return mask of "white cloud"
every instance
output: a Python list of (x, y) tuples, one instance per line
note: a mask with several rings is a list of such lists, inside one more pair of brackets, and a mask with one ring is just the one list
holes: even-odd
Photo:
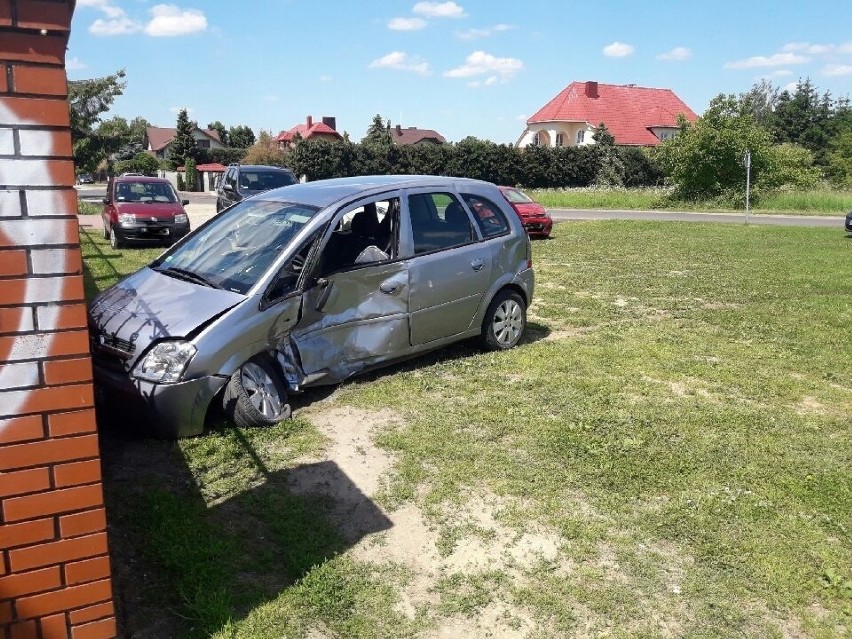
[(182, 9), (174, 5), (159, 4), (151, 8), (152, 20), (145, 26), (145, 32), (149, 35), (155, 37), (170, 37), (205, 31), (208, 25), (206, 17), (202, 11), (195, 9)]
[(726, 63), (723, 68), (736, 69), (744, 69), (766, 67), (785, 66), (805, 63), (810, 61), (810, 58), (793, 52), (784, 52), (768, 56), (755, 56), (745, 59)]
[(693, 52), (688, 48), (678, 46), (667, 52), (657, 56), (657, 59), (668, 61), (682, 61), (691, 58)]
[(110, 0), (79, 0), (77, 3), (77, 7), (89, 7), (100, 10), (105, 13), (107, 17), (113, 19), (125, 16), (124, 10), (118, 7), (113, 6)]
[(521, 121), (526, 122), (526, 121), (528, 118), (528, 116), (524, 114), (520, 114), (514, 117), (516, 121)]
[(508, 31), (516, 27), (512, 25), (504, 24), (498, 24), (491, 27), (479, 28), (472, 28), (465, 31), (460, 31), (455, 34), (459, 39), (467, 41), (472, 40), (486, 38), (498, 33)]
[(467, 15), (462, 7), (451, 0), (446, 2), (417, 2), (412, 9), (413, 13), (432, 18), (462, 18)]
[(794, 42), (786, 44), (782, 47), (782, 52), (798, 52), (810, 55), (826, 55), (832, 53), (838, 49), (835, 45), (813, 44), (805, 42)]
[(761, 76), (768, 79), (777, 78), (787, 77), (793, 74), (793, 72), (789, 70), (785, 69), (779, 69), (767, 74)]
[(321, 75), (319, 78), (320, 82), (321, 82), (325, 83), (330, 82), (333, 80), (333, 76), (329, 75), (325, 74), (327, 75)]
[(631, 55), (635, 52), (635, 48), (631, 45), (616, 41), (602, 49), (605, 56), (612, 57), (626, 57)]
[(398, 17), (390, 20), (387, 26), (390, 30), (403, 31), (411, 31), (423, 29), (426, 25), (426, 21), (420, 18), (412, 17), (413, 18), (405, 17)]
[(422, 75), (429, 75), (430, 71), (428, 63), (420, 61), (414, 58), (410, 58), (407, 53), (399, 51), (394, 51), (374, 60), (369, 64), (369, 68), (385, 68), (413, 72)]
[(66, 60), (66, 71), (72, 71), (87, 69), (87, 65), (83, 63), (76, 57)]
[(822, 74), (828, 76), (839, 76), (852, 75), (852, 65), (830, 64), (822, 69)]
[(509, 80), (518, 72), (524, 68), (521, 60), (513, 58), (499, 58), (483, 51), (475, 51), (467, 57), (463, 65), (445, 72), (443, 76), (454, 78), (464, 78), (485, 75), (490, 76), (481, 83), (486, 86), (500, 81), (504, 82)]
[(126, 16), (113, 19), (97, 19), (89, 26), (89, 32), (97, 36), (108, 36), (125, 35), (137, 32), (142, 29), (142, 25)]
[(796, 91), (798, 87), (798, 83), (796, 82), (791, 82), (781, 87), (782, 91), (786, 91), (792, 94), (794, 94)]

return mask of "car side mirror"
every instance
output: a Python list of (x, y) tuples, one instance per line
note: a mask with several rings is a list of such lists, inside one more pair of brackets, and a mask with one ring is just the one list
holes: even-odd
[(224, 191), (233, 192), (234, 190), (233, 186), (230, 184), (225, 184), (224, 183), (223, 188)]
[(187, 199), (184, 199), (181, 201), (182, 205), (187, 205), (191, 202)]
[(110, 203), (111, 200), (107, 197), (106, 197), (102, 199), (102, 203), (106, 205)]

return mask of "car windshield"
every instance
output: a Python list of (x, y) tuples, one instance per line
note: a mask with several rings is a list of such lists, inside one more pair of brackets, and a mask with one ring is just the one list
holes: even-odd
[(170, 184), (163, 182), (123, 181), (117, 183), (115, 187), (115, 199), (120, 202), (141, 202), (164, 203), (174, 203), (178, 201), (174, 191)]
[(151, 267), (168, 275), (223, 289), (245, 294), (256, 284), (291, 240), (319, 209), (307, 205), (251, 199), (233, 207), (196, 231), (186, 241), (153, 262)]
[(293, 184), (296, 182), (294, 176), (289, 173), (282, 171), (242, 171), (240, 175), (240, 185), (243, 190), (258, 191), (263, 191)]
[(521, 191), (514, 189), (507, 189), (503, 191), (505, 195), (508, 200), (513, 203), (531, 203), (534, 201)]

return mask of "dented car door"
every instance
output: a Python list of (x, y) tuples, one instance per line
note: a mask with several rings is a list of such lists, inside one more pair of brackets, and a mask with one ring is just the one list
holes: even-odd
[[(399, 212), (398, 198), (386, 197), (379, 201), (379, 213), (375, 202), (360, 203), (341, 212), (333, 222), (312, 266), (313, 271), (302, 297), (302, 315), (290, 338), (298, 353), (306, 383), (340, 381), (369, 366), (403, 355), (409, 347), (409, 268), (407, 263), (396, 259)], [(379, 214), (384, 224), (379, 225)]]

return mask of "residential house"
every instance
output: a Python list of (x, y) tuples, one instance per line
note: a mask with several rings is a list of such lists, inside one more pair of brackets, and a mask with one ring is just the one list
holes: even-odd
[[(148, 127), (146, 129), (145, 149), (159, 159), (168, 159), (170, 156), (170, 147), (176, 135), (176, 128)], [(212, 149), (225, 148), (225, 145), (220, 140), (218, 132), (214, 130), (195, 128), (192, 135), (196, 142), (196, 147), (200, 149)]]
[(275, 140), (278, 144), (278, 148), (282, 150), (288, 149), (293, 142), (297, 134), (304, 140), (311, 139), (322, 139), (334, 142), (342, 141), (343, 137), (336, 131), (336, 117), (324, 116), (321, 121), (314, 122), (312, 116), (307, 116), (305, 123), (299, 124), (286, 131), (281, 131)]
[(413, 127), (402, 128), (398, 123), (395, 127), (390, 130), (391, 138), (394, 143), (400, 145), (416, 145), (420, 144), (431, 145), (438, 145), (446, 142), (445, 138), (434, 130), (426, 129), (420, 129)]
[(534, 145), (554, 147), (594, 144), (593, 132), (602, 122), (614, 137), (616, 144), (627, 146), (654, 146), (679, 132), (678, 116), (682, 115), (689, 121), (695, 121), (698, 117), (671, 89), (639, 87), (633, 84), (617, 85), (588, 81), (572, 83), (527, 120), (527, 127), (517, 141), (519, 147)]

